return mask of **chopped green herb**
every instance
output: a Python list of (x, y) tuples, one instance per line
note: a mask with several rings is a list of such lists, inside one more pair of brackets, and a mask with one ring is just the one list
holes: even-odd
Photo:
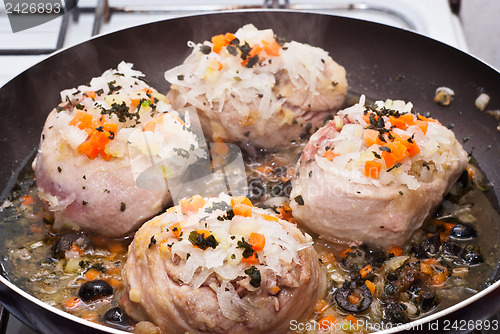
[(210, 247), (214, 249), (216, 248), (219, 243), (211, 233), (207, 238), (204, 233), (201, 233), (201, 234), (196, 231), (191, 231), (189, 235), (189, 241), (194, 245), (198, 247), (203, 250), (205, 250)]
[(261, 274), (259, 270), (254, 266), (251, 266), (251, 267), (243, 272), (249, 276), (250, 280), (250, 285), (251, 285), (256, 288), (260, 287), (261, 283)]
[(239, 248), (243, 249), (242, 257), (247, 258), (253, 255), (254, 253), (254, 251), (251, 245), (247, 242), (246, 242), (244, 238), (242, 237), (241, 241), (238, 241), (237, 244), (237, 248)]
[(294, 198), (295, 202), (299, 205), (304, 205), (304, 201), (302, 196), (300, 195), (299, 195)]
[(154, 235), (153, 235), (150, 240), (150, 244), (149, 242), (148, 248), (154, 247), (152, 246), (155, 245), (157, 241), (156, 240)]

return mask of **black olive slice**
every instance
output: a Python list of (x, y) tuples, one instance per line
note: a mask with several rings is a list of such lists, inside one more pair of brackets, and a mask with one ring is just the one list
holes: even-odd
[(130, 320), (120, 307), (115, 307), (110, 309), (104, 314), (103, 318), (103, 322), (110, 326), (118, 329), (127, 331), (131, 331), (133, 328), (132, 322)]
[(104, 297), (113, 295), (114, 291), (112, 286), (104, 280), (94, 280), (85, 283), (81, 286), (79, 290), (78, 295), (82, 300), (86, 302)]
[(484, 262), (484, 259), (480, 251), (480, 250), (479, 246), (473, 245), (469, 245), (465, 246), (460, 255), (461, 260), (465, 263), (471, 265), (475, 265), (480, 264)]
[(477, 233), (475, 227), (470, 224), (464, 223), (458, 223), (451, 229), (450, 234), (450, 238), (459, 239), (463, 240), (466, 239), (470, 239), (475, 238), (477, 237)]
[[(372, 303), (373, 297), (370, 291), (366, 285), (362, 282), (348, 281), (350, 282), (345, 282), (341, 288), (337, 290), (334, 296), (336, 302), (339, 307), (346, 311), (356, 313), (362, 312), (368, 309)], [(360, 301), (356, 304), (349, 302), (349, 296), (355, 292), (359, 293), (361, 297)]]

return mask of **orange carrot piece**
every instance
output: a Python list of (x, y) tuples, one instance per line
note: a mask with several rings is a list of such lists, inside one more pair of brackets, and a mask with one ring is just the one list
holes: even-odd
[(352, 325), (358, 324), (357, 323), (357, 319), (352, 315), (350, 315), (346, 317), (346, 320)]
[(234, 206), (240, 204), (244, 204), (249, 206), (253, 206), (252, 202), (245, 196), (238, 196), (231, 198), (231, 206)]
[(180, 223), (178, 222), (174, 224), (170, 227), (170, 229), (176, 238), (179, 238), (182, 231), (182, 227)]
[(428, 121), (416, 120), (415, 123), (415, 125), (417, 125), (423, 133), (425, 135), (427, 133), (428, 125)]
[(252, 207), (245, 204), (238, 204), (234, 206), (233, 207), (233, 211), (235, 215), (237, 215), (245, 217), (251, 217), (252, 215)]
[(184, 199), (180, 200), (180, 206), (182, 215), (183, 214), (188, 214), (188, 212), (196, 212), (206, 204), (206, 200), (204, 198), (199, 195), (194, 195), (193, 197), (186, 199)]
[(266, 54), (270, 56), (279, 56), (280, 54), (280, 52), (281, 46), (274, 40), (270, 43), (266, 41), (263, 40), (262, 42), (263, 46), (263, 49)]
[(327, 315), (318, 321), (319, 324), (321, 329), (325, 330), (329, 330), (330, 329), (332, 324), (333, 324), (337, 321), (335, 317), (332, 315)]
[(376, 179), (378, 179), (383, 164), (377, 161), (366, 161), (365, 164), (364, 172), (364, 176)]
[(265, 236), (259, 233), (252, 232), (250, 235), (248, 244), (249, 243), (251, 245), (253, 250), (257, 252), (263, 250), (265, 245)]
[(420, 271), (425, 274), (428, 275), (432, 274), (432, 268), (430, 264), (429, 263), (421, 262), (420, 263)]
[(212, 151), (218, 155), (220, 155), (224, 156), (228, 154), (230, 150), (229, 146), (226, 144), (221, 142), (219, 143), (214, 143), (213, 146)]
[(335, 154), (332, 149), (327, 149), (329, 150), (326, 150), (323, 156), (330, 161), (334, 161), (332, 160), (337, 156), (339, 155), (337, 154)]
[(321, 313), (326, 310), (329, 306), (328, 302), (326, 300), (322, 299), (318, 301), (315, 306), (315, 309), (314, 309), (316, 313)]
[(79, 254), (80, 256), (84, 254), (84, 250), (82, 249), (77, 245), (73, 243), (72, 245), (71, 243), (70, 250), (71, 252), (75, 252)]
[(376, 285), (370, 281), (369, 280), (365, 280), (365, 285), (367, 286), (370, 291), (373, 297), (375, 295), (376, 287)]
[(362, 278), (366, 278), (369, 274), (373, 272), (373, 268), (370, 264), (367, 265), (361, 269), (360, 270), (360, 274)]
[(76, 308), (82, 304), (82, 302), (80, 298), (76, 297), (70, 297), (63, 302), (63, 307), (68, 310), (72, 310)]
[(244, 256), (241, 261), (246, 264), (250, 265), (254, 265), (259, 263), (256, 253), (254, 253), (250, 256), (246, 258)]
[(96, 280), (101, 274), (101, 272), (93, 268), (87, 270), (84, 274), (84, 276), (90, 281)]
[(380, 142), (379, 136), (379, 132), (375, 130), (371, 129), (366, 129), (363, 134), (363, 138), (364, 142), (367, 147), (371, 147), (372, 145), (377, 144)]
[(90, 98), (95, 99), (97, 95), (95, 91), (88, 91), (84, 92), (84, 94), (85, 95)]
[(127, 250), (123, 243), (117, 242), (113, 242), (115, 243), (111, 243), (108, 247), (108, 249), (111, 253), (118, 254), (124, 254)]
[(32, 196), (31, 195), (28, 195), (20, 197), (22, 198), (22, 204), (26, 205), (27, 206), (28, 206), (33, 203), (34, 203), (34, 200)]
[(122, 287), (122, 285), (121, 281), (115, 278), (110, 278), (106, 280), (113, 288), (118, 289), (121, 287)]
[(356, 294), (350, 294), (348, 297), (348, 301), (353, 304), (357, 304), (359, 303), (361, 299), (360, 297), (355, 295)]
[(390, 247), (386, 252), (387, 255), (391, 254), (391, 253), (395, 256), (401, 256), (404, 250), (398, 247), (392, 246), (394, 247)]
[(342, 258), (343, 258), (347, 256), (347, 254), (353, 251), (352, 248), (349, 248), (345, 250), (340, 254), (341, 259)]
[(264, 214), (262, 216), (265, 220), (270, 221), (279, 221), (279, 219), (280, 218), (276, 217), (270, 215)]
[(404, 145), (397, 141), (393, 141), (395, 142), (390, 142), (385, 145), (385, 147), (389, 148), (391, 152), (383, 151), (382, 153), (382, 157), (384, 160), (387, 168), (390, 168), (395, 165), (395, 164), (400, 162), (409, 155), (408, 151)]
[(432, 281), (434, 286), (440, 286), (444, 284), (448, 276), (446, 272), (440, 272), (433, 275), (432, 276)]

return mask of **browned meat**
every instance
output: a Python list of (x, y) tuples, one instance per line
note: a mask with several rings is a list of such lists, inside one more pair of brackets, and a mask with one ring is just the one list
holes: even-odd
[[(168, 96), (174, 107), (196, 106), (206, 135), (213, 140), (236, 142), (249, 141), (256, 146), (268, 148), (286, 146), (293, 140), (297, 140), (301, 134), (312, 132), (324, 123), (325, 118), (334, 114), (343, 104), (348, 88), (345, 69), (334, 61), (327, 52), (319, 48), (296, 42), (289, 42), (279, 47), (271, 30), (258, 30), (252, 25), (246, 25), (234, 34), (237, 39), (220, 50), (216, 50), (214, 44), (207, 41), (202, 44), (194, 45), (192, 53), (183, 64), (166, 72), (165, 77), (172, 85)], [(245, 49), (251, 46), (256, 50), (264, 49), (254, 56), (258, 58), (255, 63), (241, 62), (245, 55)], [(278, 46), (274, 51), (267, 51), (265, 44)]]
[[(292, 183), (291, 206), (295, 217), (300, 225), (331, 241), (365, 243), (380, 247), (402, 246), (436, 207), (465, 168), (468, 160), (467, 154), (455, 138), (454, 134), (435, 120), (413, 116), (408, 113), (412, 106), (401, 101), (378, 102), (379, 107), (373, 110), (364, 107), (363, 102), (340, 112), (336, 118), (312, 136), (299, 161), (296, 176)], [(385, 120), (379, 122), (377, 116)]]
[[(236, 203), (226, 195), (206, 200), (196, 196), (192, 203), (199, 203), (185, 215), (181, 214), (183, 204), (144, 224), (137, 233), (129, 249), (128, 258), (123, 270), (125, 293), (121, 305), (134, 320), (150, 320), (167, 333), (288, 333), (290, 320), (308, 317), (316, 301), (325, 292), (325, 277), (320, 267), (317, 254), (311, 245), (311, 239), (300, 232), (294, 225), (271, 216), (265, 210), (247, 206), (252, 212), (243, 216), (235, 209)], [(265, 237), (265, 246), (259, 249), (253, 241), (252, 233)], [(229, 212), (236, 212), (235, 217)]]

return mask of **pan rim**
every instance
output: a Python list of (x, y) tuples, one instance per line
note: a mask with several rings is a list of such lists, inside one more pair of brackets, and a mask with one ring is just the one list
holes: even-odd
[[(490, 65), (481, 59), (467, 52), (433, 38), (411, 30), (395, 27), (388, 25), (355, 18), (351, 18), (335, 15), (303, 10), (279, 9), (242, 9), (238, 10), (214, 11), (203, 13), (186, 14), (178, 17), (166, 19), (162, 19), (110, 32), (99, 34), (77, 44), (65, 47), (60, 49), (34, 64), (6, 82), (4, 85), (0, 86), (0, 90), (14, 80), (20, 75), (43, 62), (67, 50), (98, 38), (125, 31), (129, 29), (134, 29), (143, 26), (162, 22), (201, 16), (240, 13), (291, 13), (303, 15), (324, 16), (333, 17), (339, 19), (353, 21), (359, 21), (379, 26), (383, 26), (389, 29), (395, 29), (410, 34), (419, 36), (455, 50), (481, 63), (500, 75), (499, 70)], [(94, 323), (83, 319), (48, 304), (33, 296), (15, 285), (2, 275), (0, 275), (0, 283), (29, 301), (51, 312), (85, 326), (108, 333), (117, 334), (126, 334), (127, 332), (103, 325)], [(444, 309), (406, 324), (404, 328), (395, 326), (397, 327), (377, 332), (383, 334), (395, 333), (405, 329), (410, 329), (415, 327), (441, 318), (475, 302), (484, 297), (495, 290), (500, 288), (500, 280), (462, 301)]]
[[(500, 280), (466, 299), (460, 302), (435, 313), (429, 315), (415, 320), (409, 323), (397, 325), (392, 328), (376, 332), (380, 334), (385, 334), (396, 333), (404, 330), (408, 330), (439, 319), (443, 317), (467, 306), (479, 300), (500, 287)], [(129, 334), (129, 332), (116, 329), (89, 321), (76, 316), (48, 304), (35, 297), (18, 287), (8, 280), (2, 275), (0, 275), (0, 283), (4, 285), (22, 297), (44, 309), (65, 318), (76, 322), (82, 325), (96, 329), (107, 333), (116, 334)], [(5, 307), (9, 310), (8, 306)]]

